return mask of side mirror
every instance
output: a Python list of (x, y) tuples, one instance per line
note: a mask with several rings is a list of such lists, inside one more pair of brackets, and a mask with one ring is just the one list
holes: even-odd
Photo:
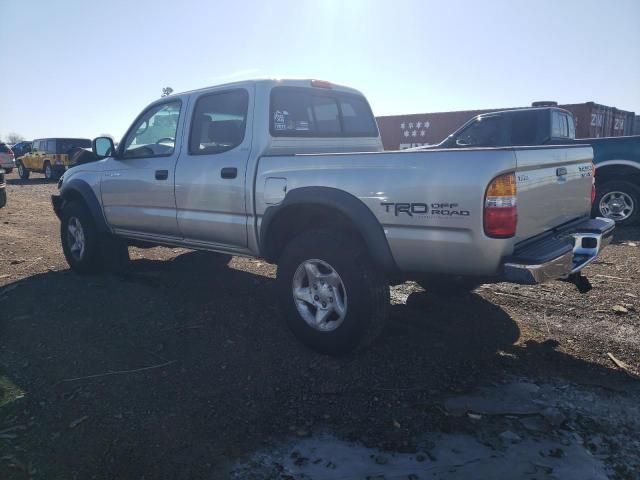
[(95, 155), (99, 158), (103, 158), (115, 155), (116, 150), (113, 141), (110, 137), (96, 137), (92, 142), (92, 150)]

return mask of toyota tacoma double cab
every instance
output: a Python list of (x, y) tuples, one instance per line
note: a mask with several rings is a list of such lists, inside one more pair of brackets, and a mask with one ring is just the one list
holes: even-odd
[(379, 333), (389, 312), (389, 285), (412, 279), (428, 290), (470, 289), (480, 282), (508, 281), (527, 285), (564, 278), (586, 289), (580, 273), (610, 241), (615, 223), (607, 219), (589, 219), (593, 189), (592, 148), (587, 146), (481, 148), (383, 152), (377, 125), (367, 100), (359, 91), (318, 80), (259, 80), (229, 84), (164, 97), (151, 104), (137, 117), (117, 148), (107, 136), (93, 140), (94, 161), (71, 167), (59, 181), (59, 193), (52, 197), (53, 207), (61, 222), (61, 242), (67, 262), (77, 272), (88, 274), (128, 260), (128, 245), (162, 245), (257, 257), (277, 265), (277, 291), (289, 327), (300, 340), (320, 352), (336, 354), (367, 344)]
[(557, 107), (541, 107), (499, 111), (478, 115), (469, 121), (434, 148), (457, 148), (537, 145), (564, 145), (579, 144), (590, 145), (593, 149), (596, 172), (596, 197), (593, 208), (593, 215), (612, 219), (621, 225), (640, 225), (640, 135), (632, 136), (593, 138), (575, 138), (575, 121), (571, 112)]

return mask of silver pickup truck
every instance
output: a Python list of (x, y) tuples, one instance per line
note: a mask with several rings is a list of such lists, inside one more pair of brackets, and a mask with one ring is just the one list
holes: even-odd
[(584, 287), (580, 273), (611, 239), (615, 222), (605, 219), (589, 219), (593, 193), (592, 149), (587, 146), (447, 149), (407, 152), (383, 152), (375, 120), (364, 95), (353, 89), (315, 80), (261, 80), (235, 83), (168, 96), (149, 105), (133, 123), (117, 149), (108, 137), (93, 140), (93, 160), (69, 169), (61, 179), (52, 205), (61, 222), (61, 240), (65, 256), (72, 269), (85, 274), (128, 260), (127, 247), (165, 245), (260, 257), (278, 265), (277, 289), (288, 324), (297, 337), (316, 350), (328, 353), (346, 352), (366, 343), (380, 331), (389, 309), (389, 285), (412, 279), (428, 290), (453, 292), (488, 282), (506, 281), (529, 284), (564, 278)]

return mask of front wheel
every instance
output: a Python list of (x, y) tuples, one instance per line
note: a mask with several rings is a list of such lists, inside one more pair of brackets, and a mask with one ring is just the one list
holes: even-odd
[(30, 175), (30, 171), (25, 167), (24, 166), (22, 162), (18, 162), (18, 173), (20, 177), (23, 181), (28, 179)]
[(103, 265), (100, 248), (100, 237), (92, 217), (90, 213), (83, 204), (72, 202), (63, 207), (61, 225), (61, 241), (64, 254), (69, 266), (75, 271), (81, 273), (93, 273), (101, 271)]
[(371, 342), (382, 330), (390, 308), (389, 287), (388, 281), (375, 267), (359, 244), (343, 232), (330, 230), (316, 230), (302, 233), (287, 244), (278, 264), (277, 281), (279, 297), (288, 325), (297, 338), (311, 348), (321, 353), (336, 354), (346, 353)]
[(640, 188), (630, 182), (619, 180), (614, 180), (602, 184), (601, 186), (597, 186), (597, 193), (593, 209), (594, 216), (600, 216), (614, 220), (619, 225), (634, 225), (640, 223)]

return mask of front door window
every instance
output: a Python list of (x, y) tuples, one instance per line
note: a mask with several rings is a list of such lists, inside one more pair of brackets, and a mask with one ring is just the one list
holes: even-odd
[(131, 130), (126, 138), (123, 153), (124, 158), (136, 158), (145, 157), (168, 156), (173, 154), (181, 104), (179, 100), (154, 106), (143, 114)]

